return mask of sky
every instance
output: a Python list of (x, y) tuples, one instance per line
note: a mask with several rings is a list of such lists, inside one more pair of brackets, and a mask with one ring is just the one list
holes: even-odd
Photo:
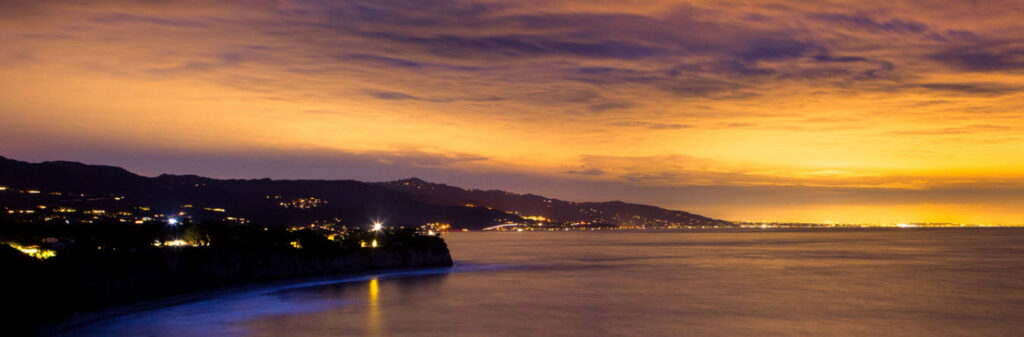
[(143, 175), (196, 174), (221, 178), (306, 178), (380, 181), (412, 177), (466, 187), (527, 192), (578, 201), (620, 200), (647, 203), (729, 220), (882, 223), (915, 222), (1024, 223), (1024, 24), (1024, 1), (887, 0), (883, 1), (489, 1), (455, 0), (393, 1), (0, 1), (0, 156), (27, 161), (68, 160), (121, 166)]

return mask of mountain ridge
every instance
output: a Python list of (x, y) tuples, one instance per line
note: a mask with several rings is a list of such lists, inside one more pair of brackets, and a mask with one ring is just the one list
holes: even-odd
[[(32, 163), (0, 157), (0, 186), (97, 196), (89, 207), (117, 210), (144, 207), (160, 214), (184, 214), (196, 221), (238, 218), (269, 225), (298, 225), (331, 220), (354, 226), (362, 226), (381, 219), (391, 224), (417, 226), (429, 223), (445, 223), (454, 228), (479, 229), (507, 223), (528, 223), (532, 226), (564, 226), (573, 225), (633, 228), (724, 225), (729, 223), (691, 213), (620, 201), (588, 202), (565, 201), (533, 194), (522, 194), (499, 190), (469, 189), (428, 181), (415, 177), (385, 182), (365, 182), (353, 180), (331, 180), (217, 179), (191, 174), (182, 175), (162, 174), (155, 177), (142, 176), (120, 167), (65, 161)], [(45, 201), (57, 206), (66, 204), (83, 206), (80, 199), (70, 199), (65, 196), (34, 196), (0, 193), (0, 205), (9, 210)]]
[(499, 190), (466, 189), (449, 185), (429, 182), (414, 177), (406, 179), (384, 182), (379, 184), (408, 192), (421, 200), (432, 202), (446, 202), (452, 205), (467, 204), (510, 211), (519, 215), (578, 222), (610, 221), (619, 226), (637, 226), (658, 225), (656, 221), (641, 221), (632, 215), (639, 215), (643, 218), (659, 218), (665, 220), (674, 220), (694, 226), (706, 225), (706, 223), (717, 223), (722, 221), (683, 211), (672, 210), (650, 205), (630, 203), (618, 200), (595, 202), (579, 202), (556, 199), (529, 193), (523, 194)]

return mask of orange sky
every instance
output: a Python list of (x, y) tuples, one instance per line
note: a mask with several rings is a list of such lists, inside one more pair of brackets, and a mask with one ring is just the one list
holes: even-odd
[(216, 2), (2, 1), (0, 14), (0, 155), (23, 160), (69, 160), (118, 165), (145, 174), (194, 173), (220, 177), (339, 178), (382, 180), (415, 176), (464, 186), (540, 193), (575, 200), (626, 199), (734, 220), (772, 220), (870, 222), (934, 221), (1024, 223), (1024, 213), (1016, 207), (1024, 200), (1024, 140), (1021, 136), (1024, 74), (1024, 4), (1017, 1), (862, 1), (851, 3), (823, 1), (738, 2), (600, 1), (376, 1), (252, 1)]

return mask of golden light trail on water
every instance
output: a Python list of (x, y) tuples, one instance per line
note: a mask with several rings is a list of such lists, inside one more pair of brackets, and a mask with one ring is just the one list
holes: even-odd
[(382, 326), (379, 302), (379, 282), (377, 277), (373, 277), (368, 284), (368, 308), (367, 331), (369, 336), (382, 336)]

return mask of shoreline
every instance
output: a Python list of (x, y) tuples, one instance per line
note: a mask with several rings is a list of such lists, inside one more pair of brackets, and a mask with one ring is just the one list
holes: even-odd
[(452, 267), (453, 262), (446, 243), (442, 239), (434, 237), (414, 237), (403, 243), (371, 248), (339, 249), (307, 249), (260, 247), (190, 247), (130, 252), (118, 255), (57, 259), (53, 261), (40, 261), (23, 255), (12, 248), (5, 249), (4, 259), (14, 277), (5, 278), (11, 290), (17, 289), (11, 295), (12, 303), (22, 303), (27, 306), (18, 312), (12, 332), (16, 335), (44, 335), (56, 326), (81, 325), (79, 316), (88, 321), (114, 316), (124, 308), (136, 311), (140, 303), (150, 303), (142, 307), (152, 308), (234, 291), (247, 291), (264, 286), (305, 280), (347, 278), (389, 271)]
[(64, 334), (89, 325), (118, 317), (171, 307), (184, 304), (201, 301), (207, 299), (227, 296), (264, 293), (298, 288), (311, 287), (322, 285), (352, 283), (365, 281), (371, 278), (396, 278), (408, 276), (414, 273), (418, 275), (433, 274), (447, 274), (454, 270), (454, 265), (443, 267), (428, 266), (372, 270), (366, 271), (344, 272), (336, 274), (319, 276), (301, 277), (226, 286), (181, 294), (163, 298), (116, 306), (78, 314), (55, 323), (42, 326), (34, 335), (55, 335)]

